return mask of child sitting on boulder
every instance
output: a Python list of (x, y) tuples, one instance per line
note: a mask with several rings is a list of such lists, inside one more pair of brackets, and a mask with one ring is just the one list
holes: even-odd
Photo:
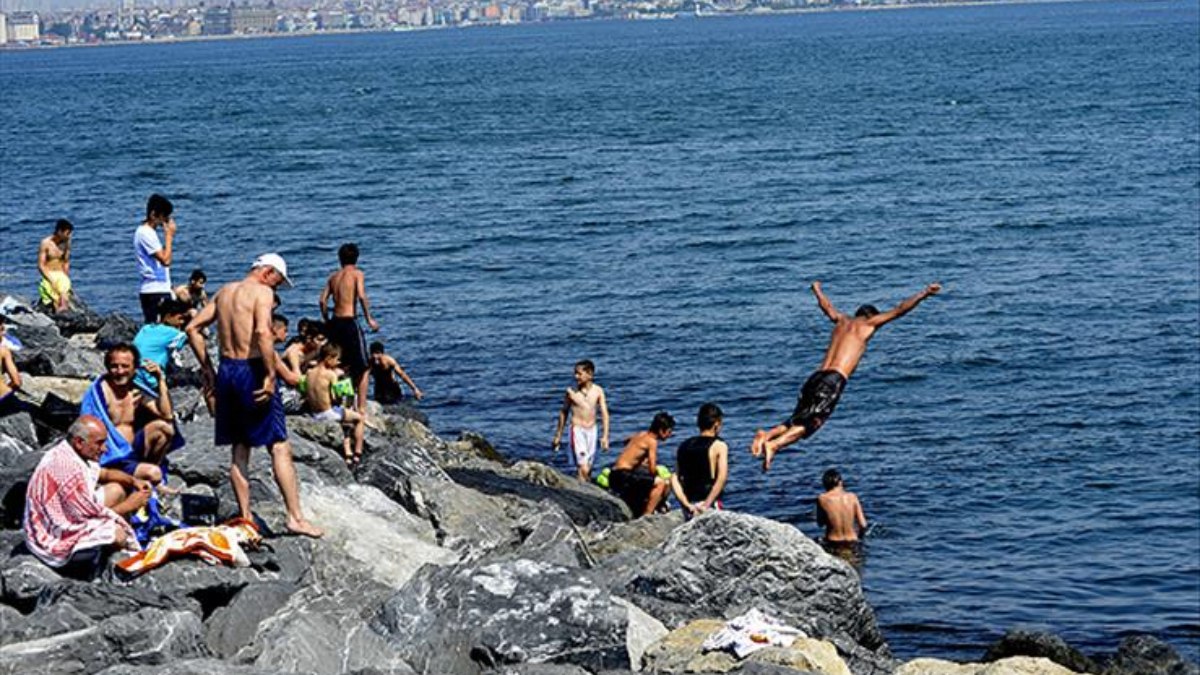
[[(364, 431), (364, 417), (355, 410), (341, 405), (341, 400), (347, 394), (340, 365), (341, 350), (339, 346), (329, 343), (321, 348), (318, 360), (306, 373), (305, 401), (311, 418), (320, 421), (331, 421), (339, 423), (344, 428), (343, 453), (347, 465), (354, 467), (361, 461)], [(353, 397), (354, 389), (350, 387), (349, 395)], [(353, 437), (353, 450), (350, 444)]]

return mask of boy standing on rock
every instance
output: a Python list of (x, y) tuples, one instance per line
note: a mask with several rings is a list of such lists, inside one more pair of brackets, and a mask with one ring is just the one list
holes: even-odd
[(832, 414), (847, 382), (865, 353), (869, 341), (878, 328), (908, 313), (925, 299), (940, 292), (941, 284), (933, 283), (888, 311), (881, 313), (872, 305), (860, 306), (853, 317), (839, 312), (823, 293), (819, 281), (813, 281), (811, 288), (823, 313), (835, 324), (821, 368), (808, 378), (803, 386), (793, 414), (783, 422), (767, 431), (758, 429), (750, 448), (753, 455), (762, 457), (763, 472), (769, 470), (774, 456), (779, 450), (817, 432)]
[[(337, 252), (341, 268), (330, 276), (319, 300), (321, 317), (326, 323), (329, 340), (342, 349), (342, 365), (348, 372), (356, 388), (356, 409), (365, 416), (369, 368), (368, 353), (362, 330), (357, 321), (356, 305), (361, 305), (364, 318), (372, 331), (379, 331), (379, 324), (371, 315), (370, 304), (365, 291), (365, 280), (363, 272), (356, 267), (359, 256), (357, 244), (349, 243), (341, 246)], [(333, 301), (333, 318), (329, 317), (328, 303), (331, 297)]]
[(54, 312), (62, 312), (68, 310), (72, 286), (70, 278), (70, 244), (74, 227), (72, 223), (65, 219), (59, 219), (52, 234), (41, 241), (38, 254), (38, 268), (42, 278), (38, 286), (39, 302)]
[(603, 426), (600, 446), (607, 452), (609, 445), (609, 415), (604, 390), (593, 381), (595, 370), (594, 362), (585, 359), (576, 363), (574, 369), (576, 388), (568, 388), (565, 393), (563, 403), (558, 416), (556, 429), (552, 443), (553, 451), (558, 451), (569, 412), (570, 420), (572, 458), (576, 465), (578, 479), (587, 483), (590, 479), (590, 473), (596, 454), (597, 435), (596, 430), (596, 412), (599, 408)]
[[(134, 240), (135, 252), (141, 281), (139, 295), (144, 321), (148, 325), (158, 319), (158, 304), (171, 297), (172, 289), (169, 269), (173, 259), (173, 242), (176, 231), (176, 224), (172, 215), (174, 206), (167, 198), (156, 193), (148, 198), (146, 218), (136, 230)], [(163, 229), (164, 241), (160, 243), (156, 230), (160, 225)]]
[[(324, 533), (305, 519), (300, 504), (299, 491), (274, 364), (274, 337), (272, 329), (272, 310), (276, 288), (285, 282), (290, 286), (285, 259), (270, 252), (258, 257), (244, 280), (227, 283), (186, 327), (188, 339), (201, 367), (205, 393), (212, 392), (215, 397), (215, 445), (233, 445), (230, 477), (242, 518), (253, 519), (250, 506), (249, 457), (252, 446), (265, 446), (270, 450), (275, 479), (283, 496), (287, 512), (286, 529), (294, 533), (314, 537), (321, 537)], [(219, 371), (215, 373), (202, 330), (216, 321), (220, 357)]]

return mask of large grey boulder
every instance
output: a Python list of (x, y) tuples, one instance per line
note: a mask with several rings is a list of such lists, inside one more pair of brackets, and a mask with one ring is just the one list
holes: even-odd
[(528, 663), (574, 664), (590, 670), (631, 667), (628, 643), (631, 610), (578, 570), (526, 558), (487, 563), (473, 563), (441, 568), (425, 568), (387, 602), (372, 624), (418, 672), (470, 675), (509, 664)]
[(316, 581), (330, 587), (344, 581), (349, 574), (360, 574), (389, 588), (401, 588), (424, 564), (445, 565), (457, 562), (458, 556), (453, 551), (437, 545), (435, 531), (430, 523), (406, 511), (374, 487), (363, 485), (332, 486), (304, 485), (302, 501), (306, 516), (326, 530), (326, 535), (314, 551), (312, 570)]
[(467, 465), (447, 468), (446, 472), (454, 482), (490, 495), (509, 495), (533, 502), (550, 501), (559, 506), (577, 524), (582, 526), (597, 522), (617, 522), (630, 520), (631, 514), (624, 502), (594, 485), (582, 483), (540, 463), (523, 461), (508, 467), (495, 462), (476, 461)]
[(95, 331), (95, 347), (100, 350), (104, 350), (121, 343), (131, 343), (139, 330), (139, 324), (127, 316), (114, 312), (104, 316), (99, 327)]
[(15, 437), (0, 433), (0, 466), (9, 466), (19, 461), (20, 457), (35, 453), (36, 449), (32, 446)]
[(583, 530), (583, 536), (591, 553), (599, 560), (604, 560), (623, 553), (632, 552), (636, 555), (661, 546), (677, 528), (685, 523), (682, 512), (677, 509), (667, 513), (659, 513), (641, 517), (628, 522), (608, 523), (598, 523)]
[(17, 448), (7, 463), (0, 465), (0, 529), (15, 529), (20, 527), (24, 512), (26, 488), (29, 480), (41, 459), (43, 452), (25, 452), (25, 448)]
[(21, 326), (13, 331), (23, 345), (22, 349), (14, 353), (14, 361), (20, 371), (38, 375), (51, 375), (67, 377), (94, 377), (103, 372), (103, 360), (101, 354), (93, 350), (73, 344), (62, 335), (57, 327), (51, 326)]
[(261, 623), (281, 609), (298, 589), (294, 584), (283, 582), (267, 582), (247, 586), (238, 592), (229, 603), (216, 609), (205, 623), (206, 643), (212, 653), (221, 658), (231, 657), (253, 640)]
[(1152, 636), (1143, 634), (1123, 638), (1115, 655), (1104, 664), (1102, 675), (1200, 675), (1200, 665), (1186, 660), (1170, 645)]
[(389, 496), (417, 516), (427, 519), (433, 526), (439, 545), (454, 550), (467, 559), (477, 558), (497, 549), (511, 550), (521, 543), (514, 520), (508, 513), (511, 506), (507, 500), (497, 497), (491, 497), (449, 481), (421, 476), (398, 479)]
[(1099, 672), (1095, 662), (1077, 650), (1069, 646), (1061, 637), (1048, 633), (1014, 629), (1006, 632), (1001, 639), (989, 647), (982, 659), (983, 662), (992, 662), (1013, 656), (1043, 657), (1077, 672)]
[(113, 617), (89, 627), (40, 639), (4, 644), (0, 649), (0, 675), (27, 675), (34, 672), (43, 675), (81, 675), (95, 673), (113, 664), (148, 665), (162, 664), (174, 659), (203, 657), (209, 655), (203, 641), (203, 631), (200, 619), (196, 614), (183, 611), (171, 611), (155, 608), (143, 608), (132, 613)]
[(242, 665), (236, 665), (217, 659), (206, 658), (202, 659), (190, 659), (152, 666), (138, 666), (123, 664), (112, 666), (101, 671), (96, 675), (280, 675), (284, 672), (276, 669)]
[(601, 563), (601, 575), (614, 591), (674, 628), (699, 618), (732, 618), (755, 607), (813, 636), (835, 643), (855, 673), (887, 672), (894, 665), (871, 608), (864, 598), (859, 577), (849, 565), (833, 557), (793, 527), (762, 518), (725, 511), (708, 513), (677, 529), (652, 555), (618, 555)]
[(31, 415), (23, 412), (0, 417), (0, 438), (6, 437), (19, 441), (27, 446), (37, 446), (38, 442), (36, 430)]
[(279, 672), (299, 671), (316, 675), (337, 675), (362, 669), (372, 668), (397, 675), (416, 675), (403, 658), (386, 640), (368, 627), (367, 620), (388, 590), (367, 580), (355, 589), (347, 588), (333, 590), (309, 587), (292, 596), (286, 606), (261, 623), (257, 635), (234, 657), (237, 662), (247, 662)]

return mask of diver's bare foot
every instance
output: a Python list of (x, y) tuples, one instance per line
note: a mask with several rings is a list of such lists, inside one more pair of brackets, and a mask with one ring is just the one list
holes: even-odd
[(768, 442), (763, 444), (762, 451), (763, 460), (762, 462), (763, 472), (769, 472), (773, 458), (778, 449), (772, 448), (771, 443)]
[(760, 428), (756, 433), (750, 447), (751, 454), (756, 457), (761, 456), (763, 447), (766, 441), (767, 433)]
[(305, 520), (296, 520), (289, 518), (286, 524), (287, 531), (293, 534), (311, 537), (312, 538), (320, 538), (324, 535), (324, 531), (318, 528)]

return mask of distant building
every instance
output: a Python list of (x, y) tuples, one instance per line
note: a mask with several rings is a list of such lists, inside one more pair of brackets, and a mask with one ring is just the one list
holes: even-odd
[(10, 15), (7, 19), (7, 37), (9, 42), (37, 42), (40, 37), (40, 24), (38, 14), (31, 12), (17, 12)]
[(7, 34), (7, 17), (4, 13), (0, 13), (0, 45), (4, 44), (8, 41)]
[(271, 8), (236, 7), (229, 10), (230, 26), (231, 32), (241, 34), (274, 32), (276, 28), (277, 12)]
[(203, 19), (203, 35), (228, 35), (232, 33), (232, 28), (230, 12), (228, 8), (210, 8), (205, 11)]

